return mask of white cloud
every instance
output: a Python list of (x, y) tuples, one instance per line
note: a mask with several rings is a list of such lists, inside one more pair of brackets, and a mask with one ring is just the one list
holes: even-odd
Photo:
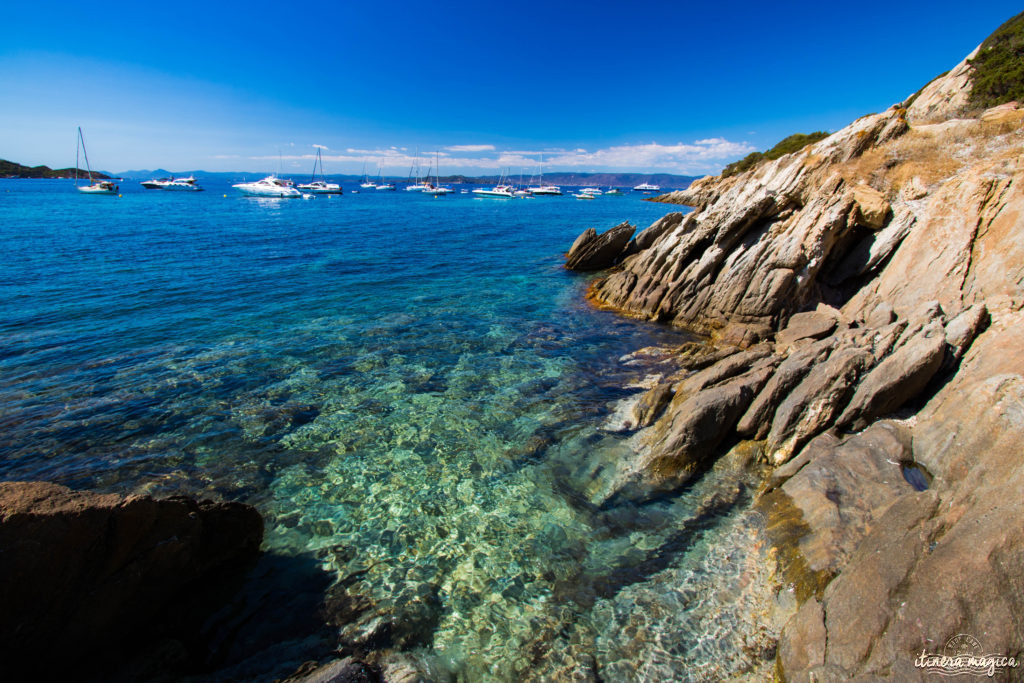
[(311, 145), (315, 148), (321, 149), (322, 150), (327, 151), (330, 149), (327, 146), (318, 144)]
[(444, 149), (451, 152), (456, 152), (471, 153), (489, 151), (493, 151), (496, 149), (494, 145), (486, 144), (472, 144), (468, 145), (454, 145), (445, 147)]
[[(727, 162), (741, 157), (756, 149), (748, 143), (730, 141), (724, 138), (709, 138), (687, 143), (664, 144), (655, 143), (615, 145), (588, 152), (584, 148), (547, 150), (543, 152), (545, 169), (550, 171), (593, 170), (651, 172), (672, 172), (686, 174), (699, 174), (717, 171)], [(492, 145), (480, 146), (461, 145), (445, 147), (449, 152), (468, 147), (486, 147), (496, 153), (482, 156), (468, 156), (442, 155), (442, 173), (483, 172), (494, 172), (509, 168), (516, 172), (523, 169), (531, 173), (539, 164), (541, 152), (517, 150), (497, 151)], [(407, 169), (418, 161), (423, 168), (432, 160), (433, 155), (428, 153), (421, 154), (418, 159), (398, 147), (372, 149), (347, 148), (345, 152), (322, 156), (325, 162), (339, 164), (360, 164), (367, 162), (393, 169)], [(314, 155), (286, 155), (284, 159), (311, 159)], [(278, 156), (251, 157), (256, 160), (276, 160)]]

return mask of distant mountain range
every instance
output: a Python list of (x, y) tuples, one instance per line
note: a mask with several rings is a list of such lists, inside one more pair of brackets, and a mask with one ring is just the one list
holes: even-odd
[[(45, 165), (30, 167), (6, 160), (0, 159), (0, 177), (7, 178), (75, 178), (76, 172), (75, 168), (52, 169)], [(94, 179), (111, 179), (109, 175), (95, 171), (91, 173)], [(79, 168), (78, 177), (88, 177), (88, 171)]]

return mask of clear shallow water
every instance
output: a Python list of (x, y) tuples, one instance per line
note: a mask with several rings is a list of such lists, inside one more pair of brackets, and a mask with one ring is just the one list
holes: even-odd
[(682, 342), (678, 333), (593, 310), (582, 301), (587, 278), (564, 272), (561, 255), (584, 227), (608, 228), (626, 218), (643, 229), (666, 209), (630, 196), (583, 202), (567, 197), (509, 201), (367, 192), (311, 201), (243, 199), (223, 184), (197, 195), (147, 192), (122, 182), (123, 198), (80, 196), (62, 181), (0, 181), (0, 233), (5, 249), (0, 281), (0, 478), (49, 480), (109, 490), (223, 496), (256, 504), (267, 518), (266, 550), (277, 554), (313, 557), (338, 583), (332, 594), (345, 608), (339, 629), (343, 643), (368, 648), (382, 637), (435, 673), (470, 680), (601, 675), (606, 680), (671, 677), (706, 681), (756, 665), (772, 636), (764, 618), (770, 580), (752, 545), (755, 530), (744, 508), (754, 482), (750, 474), (726, 460), (684, 495), (655, 505), (599, 511), (585, 497), (594, 472), (630, 447), (626, 437), (600, 428), (649, 367), (619, 359), (641, 347)]

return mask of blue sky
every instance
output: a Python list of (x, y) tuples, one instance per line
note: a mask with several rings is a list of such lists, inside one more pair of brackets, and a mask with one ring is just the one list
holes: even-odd
[(709, 173), (753, 150), (766, 148), (792, 132), (834, 131), (863, 114), (887, 108), (955, 64), (1021, 6), (1008, 2), (862, 2), (857, 4), (808, 2), (638, 2), (419, 2), (187, 4), (8, 3), (0, 25), (0, 158), (61, 168), (73, 164), (75, 126), (82, 125), (94, 166), (113, 171), (142, 168), (275, 171), (282, 155), (286, 171), (309, 169), (316, 145), (322, 146), (328, 173), (360, 172), (365, 161), (372, 173), (383, 162), (385, 174), (406, 175), (412, 154), (441, 152), (441, 173), (494, 173), (506, 166), (529, 173), (543, 151), (547, 170)]

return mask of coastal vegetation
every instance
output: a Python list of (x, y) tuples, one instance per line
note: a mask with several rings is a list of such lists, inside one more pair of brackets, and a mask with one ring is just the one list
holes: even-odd
[(722, 178), (733, 176), (751, 169), (763, 162), (777, 159), (785, 155), (798, 151), (808, 145), (821, 140), (828, 136), (827, 132), (817, 131), (807, 134), (798, 133), (786, 137), (766, 152), (753, 152), (742, 159), (726, 166), (721, 173)]
[[(6, 160), (0, 158), (0, 177), (11, 178), (63, 178), (74, 177), (76, 173), (74, 168), (52, 169), (44, 165), (31, 167)], [(98, 179), (110, 179), (111, 177), (102, 173), (93, 172), (92, 177)], [(87, 177), (88, 173), (83, 169), (78, 169), (78, 176)]]
[(969, 98), (970, 104), (978, 108), (987, 108), (1015, 100), (1019, 101), (1024, 100), (1024, 12), (1004, 23), (982, 43), (977, 55), (969, 62), (973, 68), (973, 85)]

